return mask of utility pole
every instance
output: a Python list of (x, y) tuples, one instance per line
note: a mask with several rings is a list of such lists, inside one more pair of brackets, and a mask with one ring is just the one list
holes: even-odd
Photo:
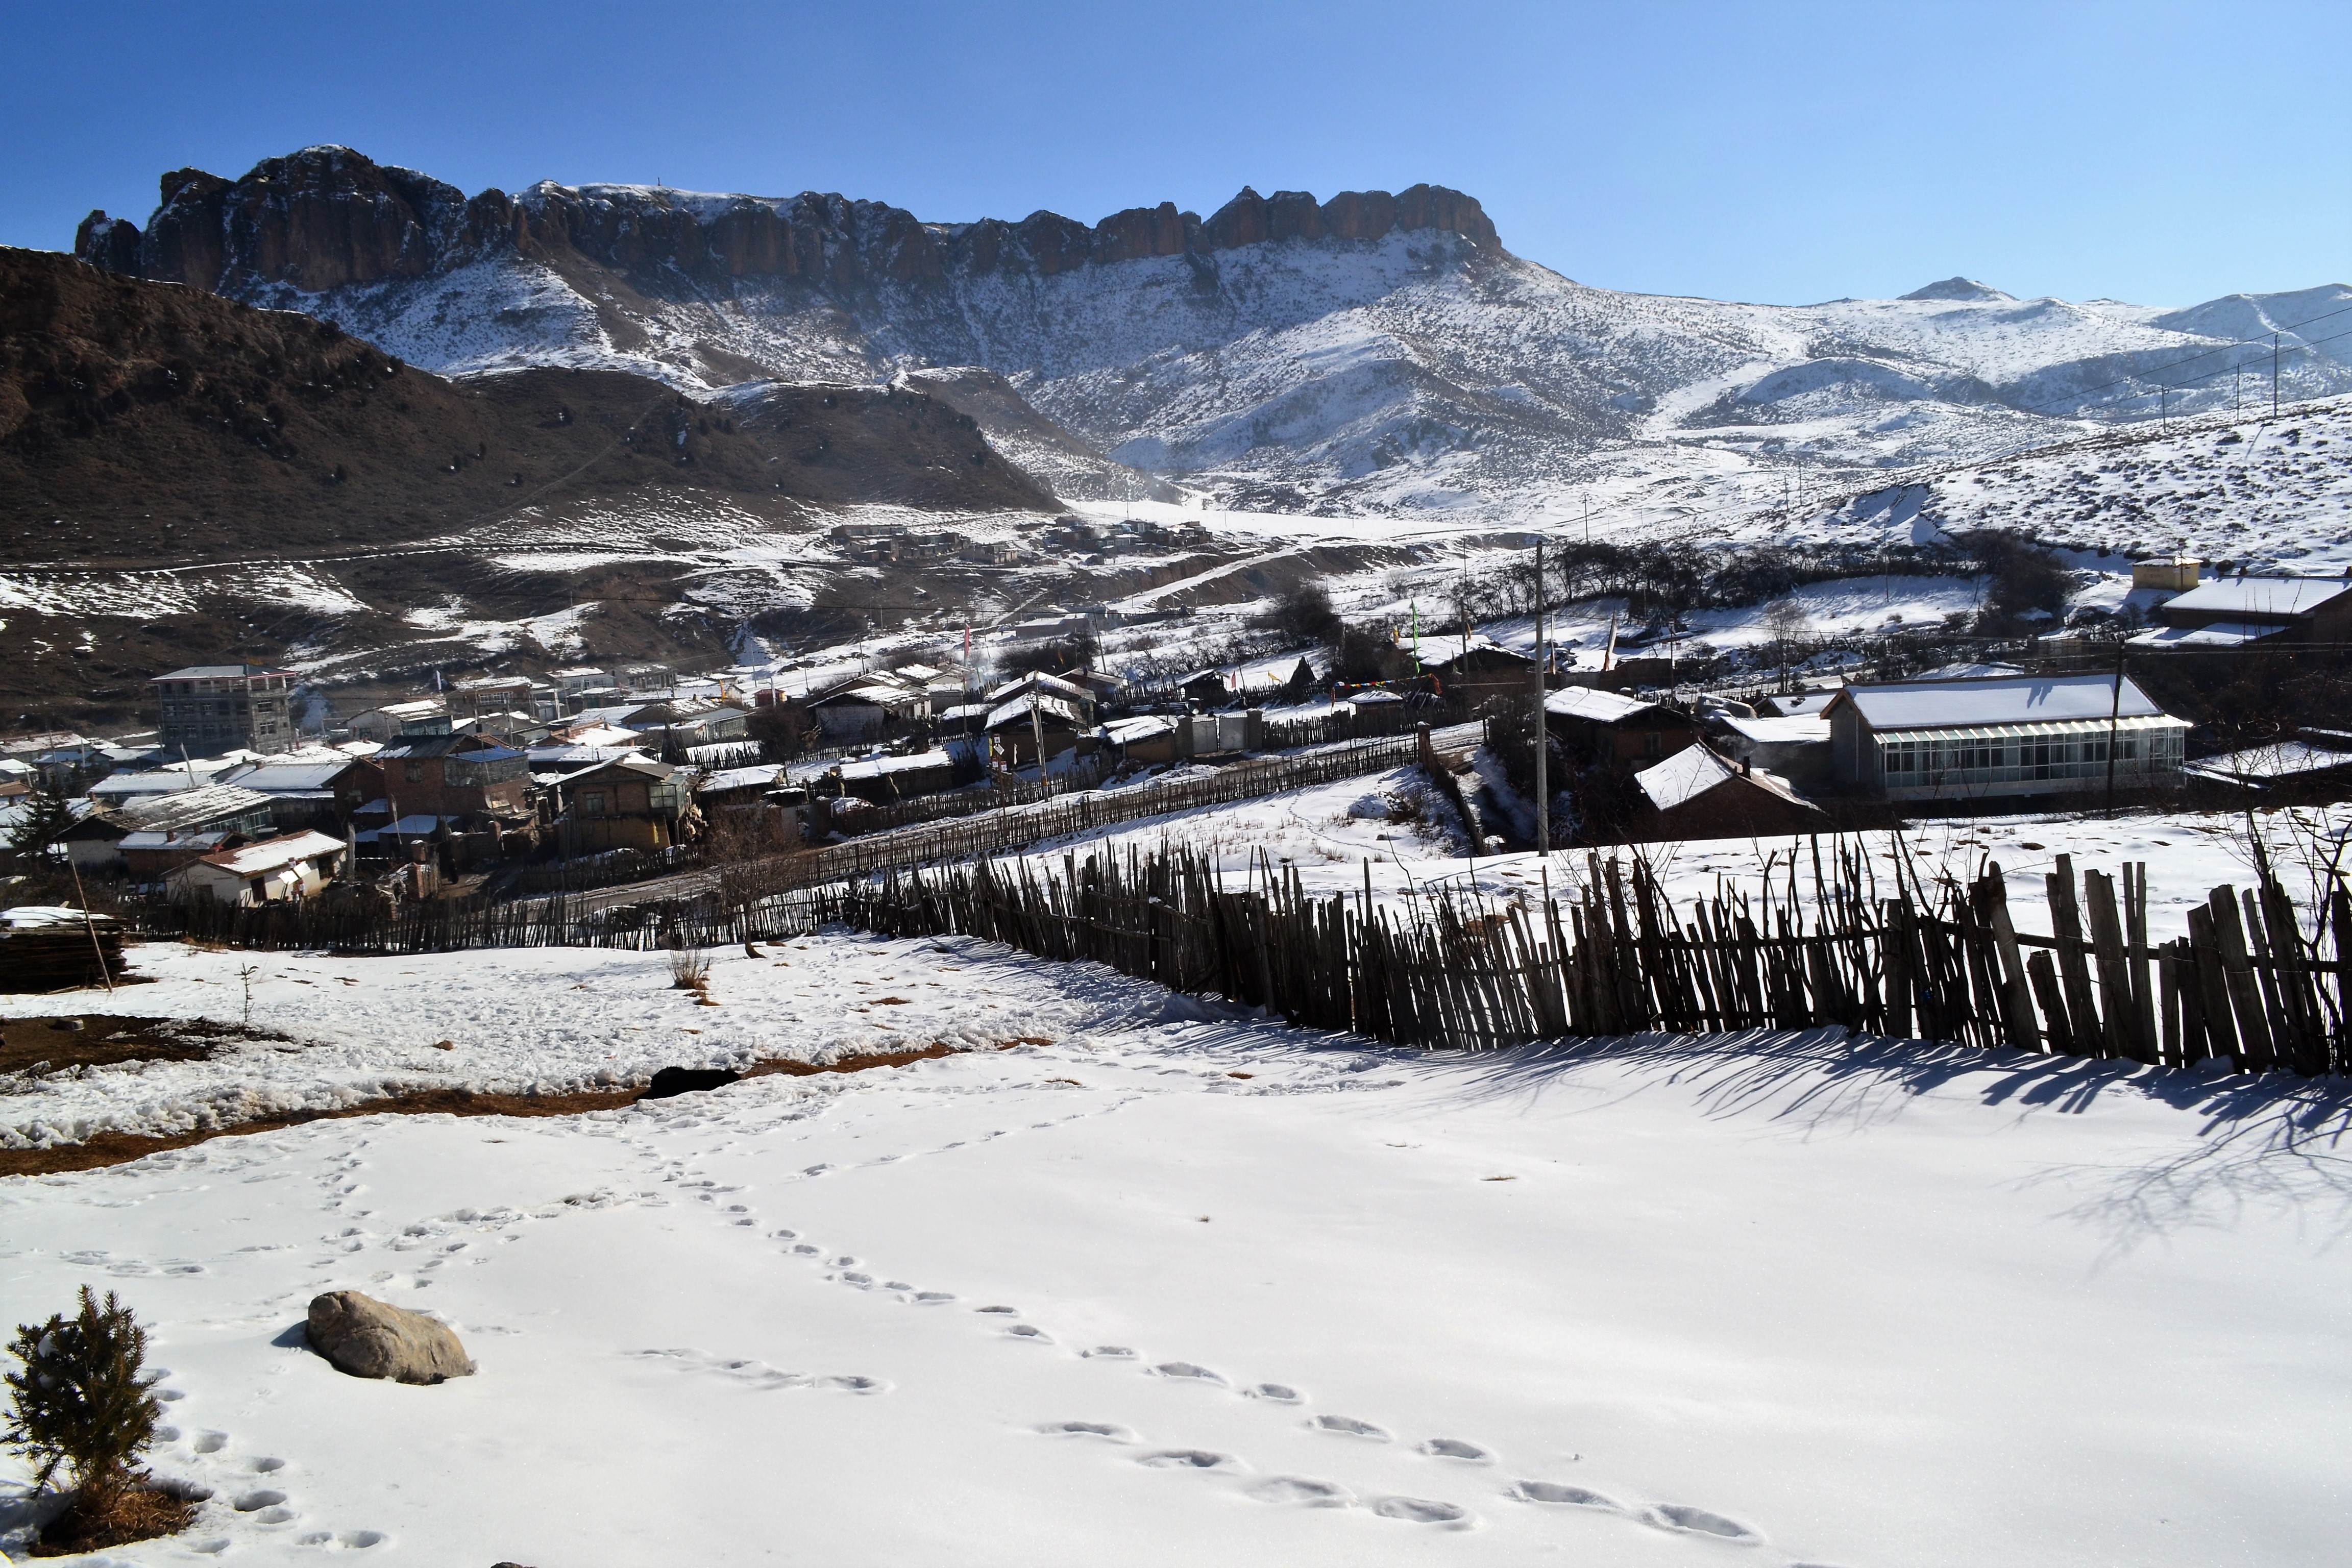
[(2168, 428), (2168, 386), (2160, 385), (2160, 428)]
[(2273, 419), (2277, 418), (2279, 412), (2279, 366), (2280, 363), (2279, 336), (2278, 332), (2273, 332)]
[(1546, 702), (1548, 694), (1548, 662), (1545, 634), (1545, 586), (1542, 538), (1539, 533), (1536, 542), (1536, 679), (1534, 774), (1536, 799), (1537, 846), (1540, 858), (1549, 855), (1548, 724)]

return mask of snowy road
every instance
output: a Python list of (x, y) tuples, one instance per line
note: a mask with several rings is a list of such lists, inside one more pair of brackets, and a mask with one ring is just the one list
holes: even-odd
[[(2243, 1564), (2321, 1562), (2336, 1548), (2347, 1398), (2344, 1091), (1804, 1037), (1424, 1058), (1217, 1014), (1106, 973), (931, 944), (836, 937), (791, 951), (791, 968), (721, 962), (709, 1017), (790, 1050), (876, 1017), (883, 974), (927, 1035), (992, 1002), (1055, 1042), (831, 1079), (775, 1079), (572, 1120), (363, 1119), (217, 1141), (109, 1171), (0, 1183), (0, 1280), (19, 1316), (62, 1306), (81, 1281), (121, 1290), (153, 1326), (175, 1434), (156, 1468), (214, 1489), (185, 1541), (115, 1550), (110, 1561), (306, 1563), (326, 1549), (390, 1563), (1278, 1563)], [(446, 1315), (481, 1363), (478, 1376), (431, 1389), (362, 1384), (335, 1373), (288, 1335), (312, 1293), (346, 1285)], [(475, 1032), (473, 1049), (541, 1051), (567, 997), (583, 1033), (619, 1036), (656, 1009), (657, 954), (528, 953), (543, 1016)], [(426, 1034), (524, 987), (519, 971), (465, 986), (407, 961), (312, 961), (320, 1034), (407, 1028), (389, 996), (424, 984), (440, 1000)]]

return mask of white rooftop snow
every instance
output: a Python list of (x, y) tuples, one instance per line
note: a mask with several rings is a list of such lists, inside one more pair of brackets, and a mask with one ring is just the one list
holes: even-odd
[(2248, 576), (2207, 581), (2168, 600), (2164, 608), (2168, 612), (2186, 611), (2226, 616), (2234, 618), (2285, 616), (2306, 613), (2352, 589), (2352, 579), (2341, 577)]
[(2122, 679), (2119, 694), (2116, 677), (2095, 675), (2012, 677), (1979, 680), (1847, 686), (1842, 691), (1874, 730), (1979, 727), (2016, 724), (2163, 716), (2163, 710), (2127, 677)]

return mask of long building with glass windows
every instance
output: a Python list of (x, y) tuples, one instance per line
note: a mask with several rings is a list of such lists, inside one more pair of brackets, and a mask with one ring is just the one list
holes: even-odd
[(2179, 785), (2182, 777), (2183, 738), (2190, 723), (2166, 713), (2126, 676), (2025, 676), (1847, 686), (1823, 710), (1831, 729), (1832, 776), (1846, 790), (1892, 800), (1954, 800), (2104, 791), (2111, 776), (2118, 789)]

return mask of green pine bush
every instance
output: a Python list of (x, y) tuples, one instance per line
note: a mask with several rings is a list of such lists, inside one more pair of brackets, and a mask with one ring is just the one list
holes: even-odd
[(12, 1421), (0, 1439), (37, 1468), (38, 1483), (45, 1486), (61, 1467), (68, 1470), (87, 1506), (111, 1497), (132, 1480), (134, 1460), (151, 1443), (162, 1410), (148, 1392), (159, 1377), (143, 1373), (147, 1332), (110, 1291), (101, 1306), (88, 1285), (82, 1287), (76, 1316), (55, 1315), (43, 1325), (19, 1325), (9, 1350), (24, 1368), (6, 1374)]

